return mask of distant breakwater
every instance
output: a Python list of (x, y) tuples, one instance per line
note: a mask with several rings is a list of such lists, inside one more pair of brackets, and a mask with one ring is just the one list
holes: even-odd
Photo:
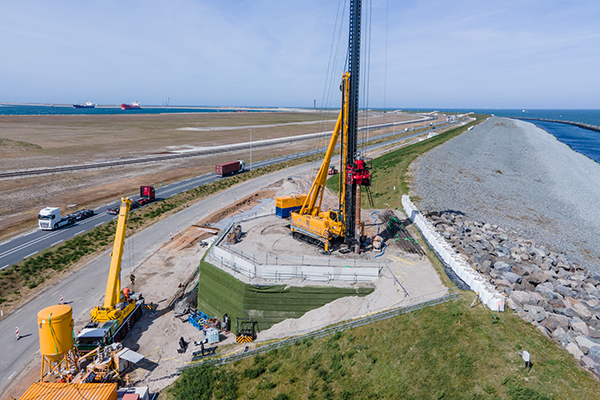
[(593, 125), (579, 122), (569, 121), (550, 119), (535, 118), (521, 117), (516, 117), (516, 119), (525, 120), (541, 121), (557, 123), (568, 124), (576, 126), (581, 128), (590, 130), (600, 132), (600, 127), (598, 126)]

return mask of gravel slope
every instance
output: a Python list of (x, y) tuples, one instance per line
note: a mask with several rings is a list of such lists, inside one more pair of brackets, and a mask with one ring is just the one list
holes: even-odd
[(421, 210), (435, 211), (452, 210), (463, 212), (471, 219), (498, 225), (504, 229), (512, 230), (523, 237), (535, 240), (538, 246), (544, 246), (549, 250), (564, 252), (571, 260), (600, 272), (600, 164), (572, 150), (553, 136), (530, 123), (510, 119), (493, 117), (467, 132), (428, 152), (411, 165), (413, 180), (411, 194), (420, 197), (418, 204)]

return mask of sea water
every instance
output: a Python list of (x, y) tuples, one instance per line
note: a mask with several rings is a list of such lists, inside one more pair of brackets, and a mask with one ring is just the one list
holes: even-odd
[(129, 114), (152, 114), (175, 113), (205, 113), (228, 112), (258, 112), (265, 111), (261, 109), (218, 107), (195, 107), (171, 106), (167, 107), (153, 106), (143, 106), (139, 109), (121, 110), (120, 106), (110, 105), (98, 105), (94, 108), (75, 108), (71, 105), (30, 105), (6, 104), (0, 104), (0, 115), (97, 115), (118, 114), (122, 115)]
[[(437, 111), (449, 113), (457, 113), (472, 112), (493, 115), (501, 117), (524, 118), (533, 118), (557, 120), (585, 123), (591, 125), (600, 126), (600, 110), (519, 110), (497, 109), (437, 109)], [(567, 124), (541, 121), (528, 121), (553, 135), (560, 141), (570, 146), (573, 150), (585, 155), (596, 162), (600, 163), (600, 132), (590, 130)]]

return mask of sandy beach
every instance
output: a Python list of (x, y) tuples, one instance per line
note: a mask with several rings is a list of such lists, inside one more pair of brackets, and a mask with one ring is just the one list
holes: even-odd
[(600, 165), (562, 143), (550, 134), (530, 123), (504, 118), (493, 117), (471, 130), (428, 152), (413, 164), (411, 172), (413, 179), (411, 196), (418, 196), (418, 203), (421, 210), (437, 211), (452, 210), (464, 213), (470, 219), (499, 226), (506, 230), (511, 230), (522, 237), (532, 239), (539, 245), (556, 252), (563, 252), (571, 260), (595, 271), (600, 271)]

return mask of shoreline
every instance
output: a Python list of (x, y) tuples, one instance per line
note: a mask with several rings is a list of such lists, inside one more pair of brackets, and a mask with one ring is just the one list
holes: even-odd
[(424, 210), (435, 211), (452, 210), (462, 212), (472, 219), (491, 223), (516, 232), (521, 236), (532, 239), (538, 244), (560, 253), (564, 252), (573, 261), (595, 271), (600, 271), (600, 242), (596, 234), (600, 231), (600, 206), (597, 200), (600, 196), (600, 165), (588, 157), (575, 151), (552, 135), (531, 123), (513, 119), (494, 117), (467, 132), (422, 156), (411, 167), (414, 183), (410, 194), (420, 197), (419, 207)]
[(600, 127), (598, 126), (593, 125), (579, 122), (571, 121), (567, 121), (551, 119), (534, 118), (522, 117), (520, 118), (513, 118), (516, 119), (530, 121), (540, 121), (558, 123), (566, 124), (576, 126), (584, 129), (588, 129), (588, 130), (600, 132)]

